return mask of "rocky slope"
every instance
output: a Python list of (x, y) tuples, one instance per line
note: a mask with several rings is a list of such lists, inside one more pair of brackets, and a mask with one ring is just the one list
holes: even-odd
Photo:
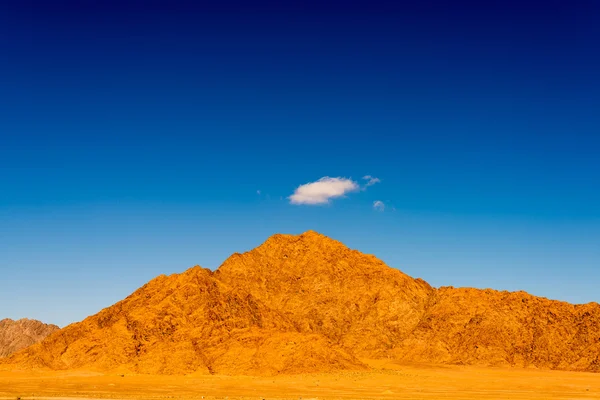
[(600, 372), (600, 305), (596, 303), (576, 305), (533, 296), (524, 292), (504, 292), (466, 288), (442, 287), (432, 296), (430, 305), (417, 326), (403, 342), (396, 353), (398, 357), (408, 360), (441, 363), (486, 365), (500, 365)]
[(21, 366), (61, 369), (84, 368), (104, 371), (115, 370), (164, 374), (207, 373), (264, 375), (366, 368), (358, 358), (392, 358), (418, 362), (524, 366), (573, 370), (600, 371), (600, 308), (599, 304), (575, 305), (535, 297), (522, 292), (512, 293), (489, 290), (443, 288), (435, 289), (422, 280), (409, 277), (372, 256), (363, 254), (310, 230), (302, 235), (275, 235), (251, 252), (232, 255), (215, 273), (197, 266), (181, 274), (156, 278), (122, 301), (79, 323), (68, 326), (40, 343), (15, 354), (4, 362)]
[(435, 290), (424, 281), (412, 278), (398, 270), (387, 267), (380, 259), (348, 248), (341, 243), (314, 232), (310, 231), (299, 236), (285, 235), (274, 235), (258, 248), (243, 254), (233, 254), (215, 273), (216, 278), (230, 285), (241, 285), (255, 297), (287, 317), (298, 332), (322, 335), (348, 349), (358, 356), (377, 357), (386, 355), (391, 347), (409, 334), (417, 324)]
[(258, 374), (296, 373), (323, 370), (362, 368), (362, 364), (350, 353), (322, 335), (301, 335), (291, 321), (241, 288), (228, 285), (215, 279), (211, 270), (194, 267), (184, 273), (157, 277), (122, 301), (79, 323), (70, 325), (40, 343), (13, 356), (9, 361), (24, 366), (58, 369), (85, 368), (104, 371), (117, 370), (159, 374), (213, 373), (234, 374)]
[(59, 329), (57, 325), (45, 324), (36, 320), (26, 319), (22, 319), (15, 321), (11, 319), (0, 320), (0, 357), (5, 357), (17, 351), (39, 342), (55, 331)]

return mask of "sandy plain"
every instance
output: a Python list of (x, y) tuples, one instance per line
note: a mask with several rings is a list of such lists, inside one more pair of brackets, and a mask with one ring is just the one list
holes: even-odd
[(473, 399), (600, 399), (600, 374), (592, 373), (510, 368), (487, 368), (466, 366), (412, 365), (402, 364), (391, 361), (367, 361), (373, 370), (365, 372), (347, 372), (265, 377), (199, 375), (171, 376), (104, 374), (81, 371), (58, 372), (26, 371), (0, 371), (0, 399), (90, 399), (237, 399)]

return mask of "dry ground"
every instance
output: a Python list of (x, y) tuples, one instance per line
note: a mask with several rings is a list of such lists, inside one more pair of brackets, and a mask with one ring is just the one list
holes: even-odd
[(167, 376), (100, 374), (88, 372), (46, 372), (0, 371), (0, 399), (32, 399), (55, 398), (154, 399), (201, 399), (264, 399), (470, 399), (600, 399), (600, 374), (526, 369), (461, 367), (454, 366), (403, 365), (392, 362), (370, 361), (373, 370), (369, 372), (351, 372), (270, 377), (220, 376)]

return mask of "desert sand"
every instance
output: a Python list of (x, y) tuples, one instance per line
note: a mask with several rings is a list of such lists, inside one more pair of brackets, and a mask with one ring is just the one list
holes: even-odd
[(265, 377), (205, 375), (201, 376), (130, 375), (108, 374), (80, 371), (0, 371), (0, 398), (10, 399), (77, 398), (132, 399), (207, 399), (377, 399), (596, 399), (600, 399), (600, 374), (580, 372), (558, 371), (500, 367), (496, 368), (486, 367), (403, 364), (380, 360), (361, 360), (371, 367), (369, 371), (316, 374), (286, 375)]

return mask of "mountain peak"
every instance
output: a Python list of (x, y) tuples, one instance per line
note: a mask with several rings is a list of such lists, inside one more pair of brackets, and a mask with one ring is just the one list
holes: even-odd
[(306, 249), (328, 249), (330, 250), (335, 248), (339, 249), (343, 248), (349, 250), (344, 244), (323, 234), (320, 233), (313, 230), (308, 230), (298, 235), (277, 233), (271, 236), (264, 242), (254, 250), (258, 251), (276, 248), (283, 248), (291, 246), (302, 246)]
[(301, 237), (315, 239), (326, 239), (333, 240), (328, 237), (316, 231), (312, 230), (308, 230), (299, 235)]

